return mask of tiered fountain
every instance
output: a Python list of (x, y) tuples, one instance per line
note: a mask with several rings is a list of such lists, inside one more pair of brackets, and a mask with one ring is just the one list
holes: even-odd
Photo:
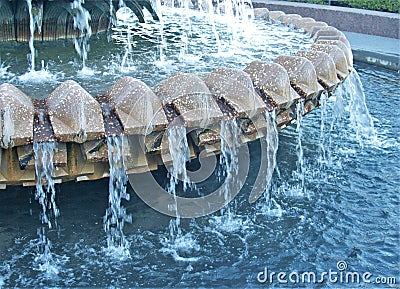
[[(331, 94), (350, 73), (353, 65), (351, 49), (343, 33), (328, 25), (308, 18), (255, 8), (255, 17), (290, 26), (310, 34), (314, 42), (310, 50), (299, 51), (293, 56), (279, 56), (272, 62), (253, 61), (242, 70), (218, 67), (203, 79), (194, 74), (177, 73), (160, 84), (153, 90), (140, 80), (127, 76), (119, 80), (102, 95), (92, 96), (75, 81), (69, 80), (61, 84), (45, 100), (33, 100), (20, 90), (8, 83), (3, 83), (0, 87), (1, 115), (1, 163), (0, 184), (3, 189), (8, 185), (34, 185), (37, 181), (34, 168), (34, 143), (55, 142), (54, 161), (55, 169), (53, 177), (55, 182), (93, 180), (109, 176), (109, 169), (106, 137), (123, 135), (126, 144), (125, 163), (127, 173), (131, 174), (157, 169), (158, 165), (170, 161), (162, 153), (162, 141), (165, 130), (177, 117), (190, 133), (189, 147), (193, 158), (205, 150), (207, 154), (220, 152), (220, 123), (224, 120), (236, 118), (241, 130), (240, 142), (244, 143), (265, 137), (267, 124), (265, 117), (266, 112), (273, 112), (277, 127), (281, 129), (296, 120), (296, 106), (298, 102), (304, 103), (304, 116), (320, 104), (321, 94), (326, 93)], [(74, 10), (69, 5), (55, 1), (43, 2), (37, 1), (33, 4), (35, 29), (35, 39), (49, 40), (64, 37), (77, 36), (77, 25), (74, 26)], [(27, 6), (17, 1), (3, 1), (1, 3), (2, 41), (26, 41), (30, 35), (26, 18)], [(91, 17), (90, 27), (94, 33), (108, 28), (112, 6), (100, 1), (88, 1), (87, 8)], [(153, 12), (147, 2), (133, 2), (125, 1), (126, 5), (144, 6)]]
[[(179, 3), (185, 11), (179, 15), (185, 29), (167, 21), (166, 17), (178, 17), (173, 13), (163, 17), (166, 8), (158, 1), (152, 5), (147, 1), (33, 1), (14, 1), (0, 0), (0, 40), (11, 47), (16, 42), (29, 42), (29, 67), (26, 73), (9, 72), (0, 60), (0, 139), (0, 189), (15, 185), (36, 186), (36, 196), (41, 208), (41, 226), (38, 230), (40, 250), (38, 260), (41, 271), (57, 273), (46, 228), (57, 228), (57, 218), (60, 213), (56, 203), (56, 185), (68, 181), (83, 182), (109, 177), (109, 200), (103, 222), (107, 237), (107, 249), (123, 258), (130, 257), (129, 245), (123, 230), (125, 222), (133, 222), (123, 205), (130, 197), (127, 187), (128, 180), (142, 200), (163, 214), (175, 217), (170, 224), (170, 244), (184, 237), (180, 227), (180, 219), (202, 216), (218, 211), (235, 198), (245, 183), (250, 171), (249, 142), (260, 142), (261, 164), (248, 198), (250, 203), (256, 202), (269, 188), (275, 170), (278, 145), (278, 131), (297, 121), (297, 170), (294, 174), (298, 182), (297, 193), (304, 193), (305, 181), (301, 129), (302, 118), (320, 105), (324, 119), (326, 100), (336, 93), (336, 101), (340, 107), (340, 91), (346, 79), (354, 78), (352, 53), (349, 43), (343, 33), (325, 23), (297, 15), (263, 9), (250, 10), (251, 2), (226, 1), (218, 3), (213, 1), (185, 2)], [(247, 41), (247, 46), (253, 45), (239, 33), (240, 25), (246, 30), (262, 25), (294, 34), (307, 43), (285, 55), (274, 54), (258, 59), (250, 56), (248, 63), (232, 66), (230, 54), (251, 54), (229, 51)], [(72, 67), (73, 77), (62, 71), (52, 74), (43, 61), (41, 71), (34, 66), (40, 57), (37, 47), (47, 42), (49, 51), (54, 49), (49, 40), (75, 47), (74, 56), (63, 56), (69, 48), (57, 53), (54, 59), (46, 60), (50, 66)], [(353, 118), (357, 133), (373, 126), (362, 95), (353, 94), (350, 110), (363, 113), (363, 118)], [(212, 34), (212, 41), (191, 26), (204, 25), (191, 18), (191, 8), (200, 10)], [(200, 57), (190, 51), (190, 39), (201, 39), (201, 46), (217, 47), (214, 59), (205, 53)], [(199, 184), (213, 174), (223, 184), (211, 193), (203, 195)], [(150, 172), (166, 167), (169, 179), (164, 187), (155, 180)], [(101, 41), (101, 32), (108, 32), (107, 41), (119, 43), (122, 48), (117, 54)], [(90, 46), (95, 41), (102, 51), (98, 62), (90, 63)], [(150, 52), (136, 40), (135, 35), (149, 42), (156, 42), (158, 49)], [(150, 73), (136, 68), (142, 57), (153, 66)], [(197, 159), (202, 166), (196, 173), (186, 169), (187, 162)], [(231, 207), (221, 209), (225, 224), (233, 221)], [(140, 76), (148, 74), (153, 78), (150, 88)], [(194, 62), (190, 69), (181, 69), (181, 62)], [(209, 60), (205, 69), (198, 62), (201, 57)], [(224, 59), (215, 67), (207, 67), (217, 58)], [(265, 51), (273, 46), (258, 39)], [(226, 23), (239, 20), (241, 24), (230, 28)], [(322, 143), (321, 165), (327, 160)], [(171, 54), (168, 42), (178, 46)], [(167, 78), (160, 82), (153, 79), (167, 74)], [(202, 197), (186, 196), (193, 191)], [(219, 159), (214, 163), (209, 160), (218, 155)], [(217, 28), (222, 26), (225, 30), (221, 35)], [(117, 65), (110, 63), (116, 59), (120, 61)], [(161, 73), (153, 76), (154, 68)], [(84, 90), (89, 82), (91, 89)], [(322, 119), (321, 138), (324, 132)], [(215, 169), (218, 161), (221, 170)]]

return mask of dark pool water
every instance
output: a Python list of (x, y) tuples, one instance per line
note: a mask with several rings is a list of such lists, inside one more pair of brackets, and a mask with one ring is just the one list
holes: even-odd
[[(51, 268), (41, 268), (38, 259), (37, 230), (40, 226), (39, 213), (40, 209), (34, 198), (34, 189), (15, 187), (0, 192), (0, 287), (156, 287), (251, 288), (274, 287), (347, 287), (376, 288), (390, 285), (371, 284), (340, 281), (340, 273), (357, 272), (361, 275), (368, 272), (372, 275), (366, 281), (376, 282), (378, 277), (395, 277), (399, 284), (399, 190), (400, 154), (398, 113), (400, 84), (397, 72), (362, 64), (355, 64), (364, 85), (368, 107), (373, 118), (378, 137), (377, 141), (365, 142), (362, 148), (356, 139), (349, 120), (349, 113), (345, 111), (342, 119), (331, 133), (328, 129), (332, 118), (334, 100), (328, 100), (325, 136), (325, 143), (330, 139), (330, 148), (326, 145), (325, 149), (331, 153), (331, 164), (321, 165), (318, 161), (320, 154), (320, 128), (321, 110), (317, 109), (305, 117), (302, 126), (304, 157), (306, 168), (303, 194), (296, 189), (298, 182), (295, 175), (297, 158), (296, 153), (297, 134), (294, 126), (279, 132), (278, 171), (273, 178), (270, 202), (263, 198), (253, 205), (248, 204), (247, 199), (257, 166), (260, 147), (257, 142), (250, 144), (252, 155), (252, 165), (246, 185), (230, 206), (232, 214), (228, 216), (220, 213), (192, 220), (181, 220), (182, 235), (171, 242), (169, 227), (171, 219), (149, 208), (130, 190), (132, 200), (124, 204), (133, 217), (133, 223), (126, 225), (124, 231), (129, 242), (129, 257), (108, 251), (102, 221), (107, 205), (108, 179), (87, 183), (68, 183), (57, 186), (57, 201), (61, 214), (58, 220), (58, 229), (51, 230), (47, 235), (52, 242), (53, 259)], [(326, 274), (323, 283), (310, 284), (302, 282), (301, 273), (314, 271), (318, 279), (329, 270), (338, 274), (329, 281)], [(287, 284), (279, 283), (276, 276), (262, 285), (256, 278), (267, 267), (269, 272), (285, 272)], [(161, 169), (156, 173), (160, 179), (166, 177), (166, 170)], [(289, 273), (295, 282), (297, 271), (300, 277), (295, 283), (289, 280)], [(341, 266), (347, 264), (347, 269), (340, 271), (337, 266)]]

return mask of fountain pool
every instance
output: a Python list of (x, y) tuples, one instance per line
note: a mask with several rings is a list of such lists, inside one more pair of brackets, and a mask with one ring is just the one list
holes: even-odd
[[(107, 34), (93, 35), (90, 40), (90, 50), (86, 63), (87, 69), (82, 70), (82, 60), (73, 47), (73, 42), (69, 40), (52, 42), (35, 42), (37, 72), (33, 75), (29, 74), (30, 62), (26, 60), (29, 52), (28, 44), (3, 43), (0, 47), (0, 81), (11, 83), (33, 98), (42, 99), (46, 97), (61, 83), (69, 79), (75, 80), (93, 96), (102, 94), (123, 76), (127, 75), (140, 79), (151, 87), (177, 72), (199, 73), (210, 72), (214, 67), (223, 66), (243, 68), (253, 60), (260, 59), (267, 61), (273, 60), (285, 50), (287, 55), (309, 47), (313, 43), (307, 35), (295, 31), (287, 27), (269, 23), (264, 20), (256, 20), (245, 22), (245, 26), (238, 26), (235, 31), (224, 17), (216, 18), (214, 24), (218, 37), (213, 31), (214, 27), (209, 21), (209, 14), (192, 10), (166, 9), (163, 24), (153, 20), (150, 14), (146, 14), (146, 23), (139, 23), (133, 15), (130, 21), (121, 22)], [(191, 43), (186, 49), (182, 49), (187, 42)]]
[[(257, 274), (266, 267), (274, 271), (319, 271), (336, 270), (337, 261), (345, 260), (351, 271), (370, 272), (375, 276), (399, 276), (398, 261), (399, 219), (399, 156), (400, 150), (398, 134), (400, 128), (394, 111), (400, 103), (396, 94), (400, 89), (397, 72), (355, 63), (364, 85), (367, 101), (378, 135), (378, 141), (359, 147), (346, 110), (337, 130), (330, 131), (333, 100), (328, 100), (325, 137), (330, 143), (329, 155), (332, 163), (324, 169), (319, 169), (318, 152), (320, 141), (320, 110), (313, 110), (303, 123), (303, 140), (306, 195), (295, 195), (292, 172), (296, 170), (296, 151), (297, 137), (295, 125), (279, 132), (279, 146), (277, 160), (279, 174), (274, 173), (270, 199), (250, 206), (246, 199), (250, 188), (247, 184), (236, 198), (233, 218), (227, 226), (219, 213), (196, 219), (182, 219), (180, 226), (183, 235), (173, 243), (169, 242), (170, 235), (168, 226), (171, 219), (149, 208), (128, 188), (132, 199), (124, 204), (128, 213), (133, 214), (132, 223), (125, 226), (124, 231), (129, 244), (130, 258), (121, 260), (106, 253), (107, 240), (103, 230), (104, 211), (107, 206), (108, 179), (85, 183), (66, 183), (57, 187), (57, 203), (61, 214), (58, 219), (58, 229), (49, 230), (48, 235), (52, 242), (52, 249), (58, 273), (48, 276), (37, 267), (34, 258), (38, 252), (35, 235), (41, 209), (34, 200), (35, 188), (14, 187), (0, 193), (0, 284), (4, 287), (104, 287), (108, 286), (125, 287), (258, 287)], [(166, 170), (160, 170), (155, 173), (158, 180), (167, 184)], [(257, 143), (252, 143), (251, 156), (256, 160), (260, 148)], [(341, 284), (341, 287), (354, 287), (354, 284)], [(344, 102), (347, 107), (350, 99), (345, 96)], [(212, 188), (212, 182), (203, 184)]]

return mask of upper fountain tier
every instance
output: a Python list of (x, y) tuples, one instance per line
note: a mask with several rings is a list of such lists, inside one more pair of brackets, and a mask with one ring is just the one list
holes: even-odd
[[(81, 11), (78, 9), (74, 9), (73, 1), (67, 0), (32, 0), (32, 14), (35, 25), (35, 39), (45, 41), (70, 38), (76, 37), (78, 32), (74, 26), (74, 17), (76, 18)], [(0, 0), (0, 41), (28, 41), (31, 35), (29, 27), (30, 20), (29, 9), (26, 1), (22, 0)], [(89, 13), (90, 17), (89, 22), (93, 33), (105, 31), (109, 28), (110, 19), (115, 19), (115, 11), (119, 6), (121, 1), (117, 0), (105, 0), (101, 1), (91, 0), (86, 0), (82, 5)], [(122, 2), (133, 11), (138, 18), (139, 22), (144, 22), (143, 8), (146, 8), (151, 14), (154, 19), (159, 19), (151, 4), (150, 0), (126, 0)], [(74, 0), (80, 2), (82, 1)]]

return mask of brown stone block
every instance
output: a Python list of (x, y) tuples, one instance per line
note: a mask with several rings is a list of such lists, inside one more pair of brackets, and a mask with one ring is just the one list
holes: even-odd
[(31, 99), (18, 89), (12, 85), (7, 83), (0, 84), (0, 147), (7, 149), (10, 147), (23, 145), (31, 143), (33, 140), (33, 130), (34, 108)]
[(319, 36), (319, 37), (315, 39), (315, 41), (322, 40), (337, 40), (343, 42), (347, 47), (347, 48), (351, 49), (351, 46), (349, 42), (345, 36), (339, 36), (335, 35), (337, 36)]
[(89, 175), (94, 173), (94, 163), (90, 163), (86, 160), (81, 148), (80, 144), (74, 143), (67, 143), (68, 165), (67, 170), (68, 168), (68, 175), (73, 179), (79, 176)]
[(224, 117), (203, 80), (196, 76), (191, 74), (181, 73), (177, 73), (161, 83), (156, 87), (155, 92), (162, 101), (164, 106), (168, 106), (174, 109), (177, 114), (181, 117), (186, 127), (205, 127), (219, 121)]
[[(35, 169), (35, 163), (33, 145), (27, 145), (23, 146), (16, 147), (20, 168), (23, 169)], [(56, 147), (54, 151), (53, 158), (53, 162), (54, 166), (59, 167), (65, 167), (67, 164), (67, 152), (66, 143), (56, 143)]]
[(255, 117), (249, 122), (245, 123), (241, 123), (241, 129), (242, 133), (240, 136), (239, 142), (242, 144), (247, 143), (266, 136), (267, 134), (266, 126), (266, 122), (264, 114), (262, 114)]
[(17, 184), (23, 182), (32, 181), (30, 182), (35, 182), (35, 173), (34, 169), (22, 170), (19, 165), (18, 154), (17, 156), (17, 151), (15, 148), (13, 149), (2, 150), (0, 173), (2, 179), (6, 179), (7, 184)]
[(289, 108), (285, 110), (278, 113), (276, 117), (276, 119), (277, 129), (280, 130), (284, 128), (293, 122), (295, 117), (295, 114), (292, 108)]
[(351, 69), (351, 68), (348, 64), (347, 59), (345, 54), (339, 47), (335, 45), (316, 44), (312, 45), (311, 50), (319, 51), (327, 53), (333, 60), (335, 63), (336, 71), (338, 76), (340, 80), (344, 80), (348, 75)]
[(256, 89), (261, 95), (269, 110), (275, 109), (284, 109), (290, 107), (292, 103), (300, 98), (295, 91), (291, 88), (289, 76), (286, 70), (281, 65), (274, 63), (267, 63), (257, 60), (249, 64), (244, 70), (245, 72), (249, 74)]
[(347, 62), (349, 66), (353, 67), (353, 55), (351, 49), (342, 42), (343, 41), (337, 40), (330, 40), (318, 39), (315, 43), (315, 44), (330, 45), (335, 45), (342, 50), (345, 54)]
[(81, 149), (85, 157), (88, 162), (108, 162), (108, 149), (107, 144), (105, 139), (101, 139), (101, 140), (88, 141), (81, 144)]
[(269, 20), (269, 10), (266, 8), (255, 8), (254, 11), (254, 18), (257, 19), (262, 19)]
[(212, 94), (218, 99), (222, 101), (233, 110), (236, 117), (241, 118), (250, 118), (266, 110), (266, 106), (258, 94), (255, 92), (251, 78), (248, 74), (241, 70), (222, 67), (214, 69), (205, 80), (205, 82)]
[(319, 28), (323, 27), (327, 27), (328, 25), (328, 24), (324, 22), (319, 22), (320, 21), (316, 22), (308, 22), (302, 25), (300, 28), (304, 29), (305, 32), (311, 34), (311, 31), (313, 31), (313, 29), (317, 27)]
[(303, 57), (295, 56), (279, 56), (273, 61), (283, 66), (286, 70), (289, 76), (290, 81), (291, 85), (296, 91), (303, 99), (316, 98), (321, 94), (324, 89), (320, 86), (317, 79), (317, 75), (315, 69), (313, 65), (310, 61)]
[(85, 181), (89, 181), (96, 180), (104, 178), (109, 177), (109, 167), (108, 163), (93, 163), (93, 172), (89, 174), (80, 176), (77, 176), (76, 179), (77, 182)]
[(319, 37), (326, 36), (334, 36), (338, 37), (341, 36), (345, 37), (343, 33), (334, 27), (329, 26), (316, 32), (314, 36), (314, 39), (318, 39)]
[(154, 132), (151, 134), (146, 136), (145, 143), (145, 145), (146, 153), (149, 154), (159, 153), (161, 149), (161, 145), (163, 136), (164, 136), (164, 132)]
[(337, 76), (335, 63), (331, 57), (327, 53), (313, 50), (306, 51), (298, 51), (296, 55), (307, 58), (313, 65), (315, 69), (319, 83), (328, 91), (333, 91), (340, 82)]
[(269, 17), (270, 21), (275, 22), (279, 21), (279, 18), (284, 15), (285, 15), (285, 13), (281, 11), (270, 11), (269, 13)]
[(313, 18), (305, 17), (306, 18), (301, 18), (294, 22), (294, 27), (295, 29), (299, 29), (303, 26), (310, 23), (314, 23), (316, 22)]
[(68, 80), (55, 89), (46, 100), (49, 115), (56, 139), (60, 142), (73, 142), (82, 143), (86, 141), (99, 139), (104, 137), (104, 126), (101, 108), (99, 103), (86, 91), (78, 84), (74, 81)]
[(280, 20), (282, 24), (289, 26), (290, 25), (294, 25), (294, 23), (298, 20), (302, 18), (299, 14), (287, 14), (280, 16), (279, 20)]
[[(146, 150), (143, 136), (135, 135), (130, 136), (124, 136), (124, 141), (123, 145), (126, 147), (124, 148), (125, 154), (125, 166), (128, 171), (132, 169), (138, 168), (142, 168), (142, 170), (149, 166), (147, 161), (146, 154)], [(148, 172), (151, 169), (147, 169)]]
[(123, 127), (125, 135), (141, 134), (144, 135), (151, 133), (153, 129), (157, 131), (167, 128), (168, 122), (163, 109), (162, 102), (146, 84), (139, 80), (127, 76), (121, 79), (108, 90), (105, 94), (110, 100)]

